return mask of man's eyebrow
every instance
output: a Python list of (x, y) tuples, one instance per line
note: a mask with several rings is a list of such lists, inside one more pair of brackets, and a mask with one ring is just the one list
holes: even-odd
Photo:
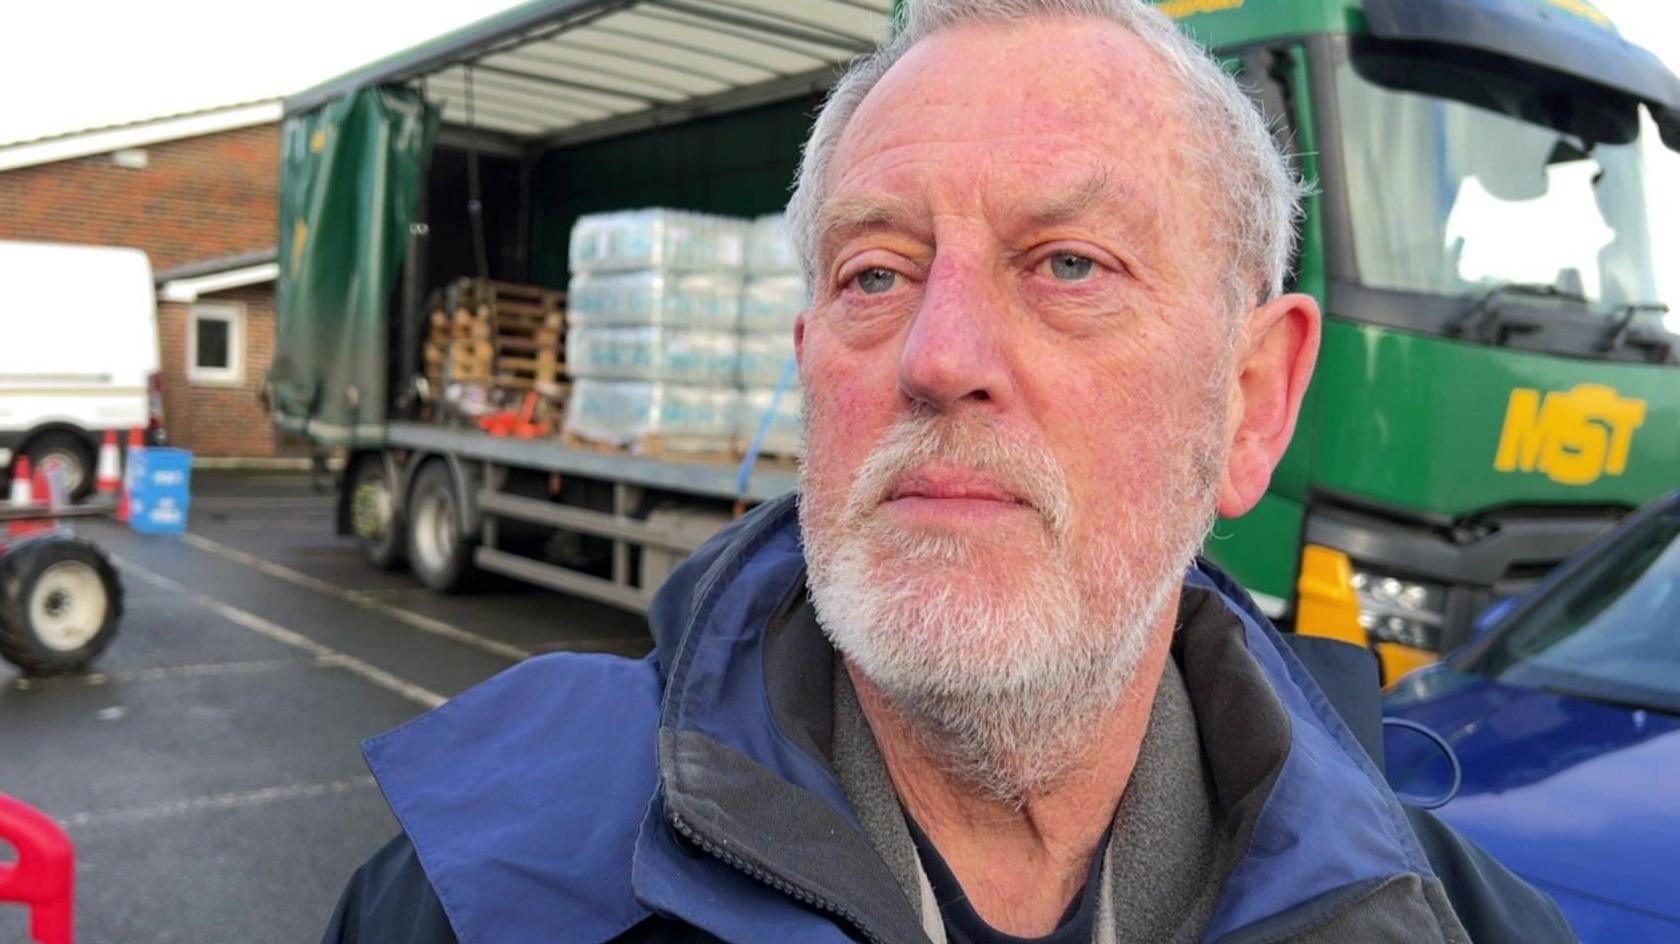
[(883, 195), (865, 196), (838, 196), (826, 202), (819, 214), (817, 228), (819, 245), (824, 246), (853, 233), (877, 229), (895, 229), (915, 233), (927, 228), (913, 202), (901, 198)]
[(1075, 220), (1101, 208), (1110, 207), (1130, 220), (1145, 222), (1159, 218), (1154, 204), (1130, 187), (1125, 186), (1105, 170), (1098, 169), (1070, 186), (1051, 190), (1045, 198), (1031, 207), (1025, 215), (1034, 225), (1046, 226)]

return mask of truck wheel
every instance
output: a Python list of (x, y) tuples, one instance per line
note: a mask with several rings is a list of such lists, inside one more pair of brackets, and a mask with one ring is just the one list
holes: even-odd
[(107, 558), (95, 546), (66, 535), (52, 535), (25, 542), (0, 555), (0, 655), (30, 676), (49, 676), (77, 671), (92, 662), (114, 639), (123, 610), (123, 591), (117, 575)]
[(50, 472), (54, 468), (62, 469), (65, 483), (70, 499), (82, 499), (91, 491), (94, 484), (94, 453), (88, 443), (75, 434), (59, 430), (45, 432), (32, 438), (24, 450), (33, 469)]
[(350, 517), (353, 532), (357, 538), (359, 549), (364, 559), (378, 569), (392, 571), (400, 569), (406, 561), (405, 550), (406, 533), (404, 523), (396, 510), (395, 487), (378, 456), (371, 456), (359, 462), (350, 486)]
[(416, 476), (407, 506), (408, 543), (407, 548), (410, 567), (422, 584), (436, 591), (446, 593), (462, 589), (473, 573), (471, 558), (476, 539), (462, 533), (461, 498), (445, 463), (434, 461), (426, 464)]

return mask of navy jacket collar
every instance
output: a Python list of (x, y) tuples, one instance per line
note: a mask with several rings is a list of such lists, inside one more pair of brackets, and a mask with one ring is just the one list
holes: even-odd
[[(766, 660), (777, 657), (775, 628), (800, 618), (804, 567), (792, 496), (767, 504), (725, 530), (671, 576), (650, 614), (656, 652), (640, 663), (600, 656), (560, 655), (531, 660), (365, 747), (370, 763), (463, 942), (539, 939), (558, 927), (572, 940), (609, 940), (654, 911), (706, 929), (723, 940), (848, 940), (845, 931), (889, 942), (921, 940), (919, 924), (855, 823), (815, 735), (776, 710), (781, 697), (767, 683)], [(1207, 935), (1211, 941), (1362, 881), (1429, 869), (1398, 805), (1323, 695), (1243, 593), (1215, 572), (1198, 566), (1186, 578), (1186, 598), (1213, 609), (1219, 633), (1185, 634), (1176, 646), (1225, 802), (1246, 835)], [(1267, 718), (1282, 739), (1269, 756), (1237, 750)]]

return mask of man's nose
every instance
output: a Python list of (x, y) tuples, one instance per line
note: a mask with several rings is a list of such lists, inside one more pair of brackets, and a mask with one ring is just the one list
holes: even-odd
[(1008, 380), (1005, 339), (1007, 310), (1003, 293), (986, 267), (960, 260), (936, 260), (930, 271), (920, 305), (913, 319), (900, 359), (899, 386), (906, 397), (944, 411), (966, 402), (995, 404), (1006, 392)]

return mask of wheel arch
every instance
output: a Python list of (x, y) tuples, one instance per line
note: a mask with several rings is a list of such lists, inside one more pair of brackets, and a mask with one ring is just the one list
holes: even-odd
[(96, 458), (101, 444), (100, 434), (69, 420), (55, 419), (41, 422), (23, 432), (17, 439), (13, 448), (14, 456), (24, 454), (34, 442), (43, 436), (54, 433), (63, 433), (73, 436), (89, 448)]

